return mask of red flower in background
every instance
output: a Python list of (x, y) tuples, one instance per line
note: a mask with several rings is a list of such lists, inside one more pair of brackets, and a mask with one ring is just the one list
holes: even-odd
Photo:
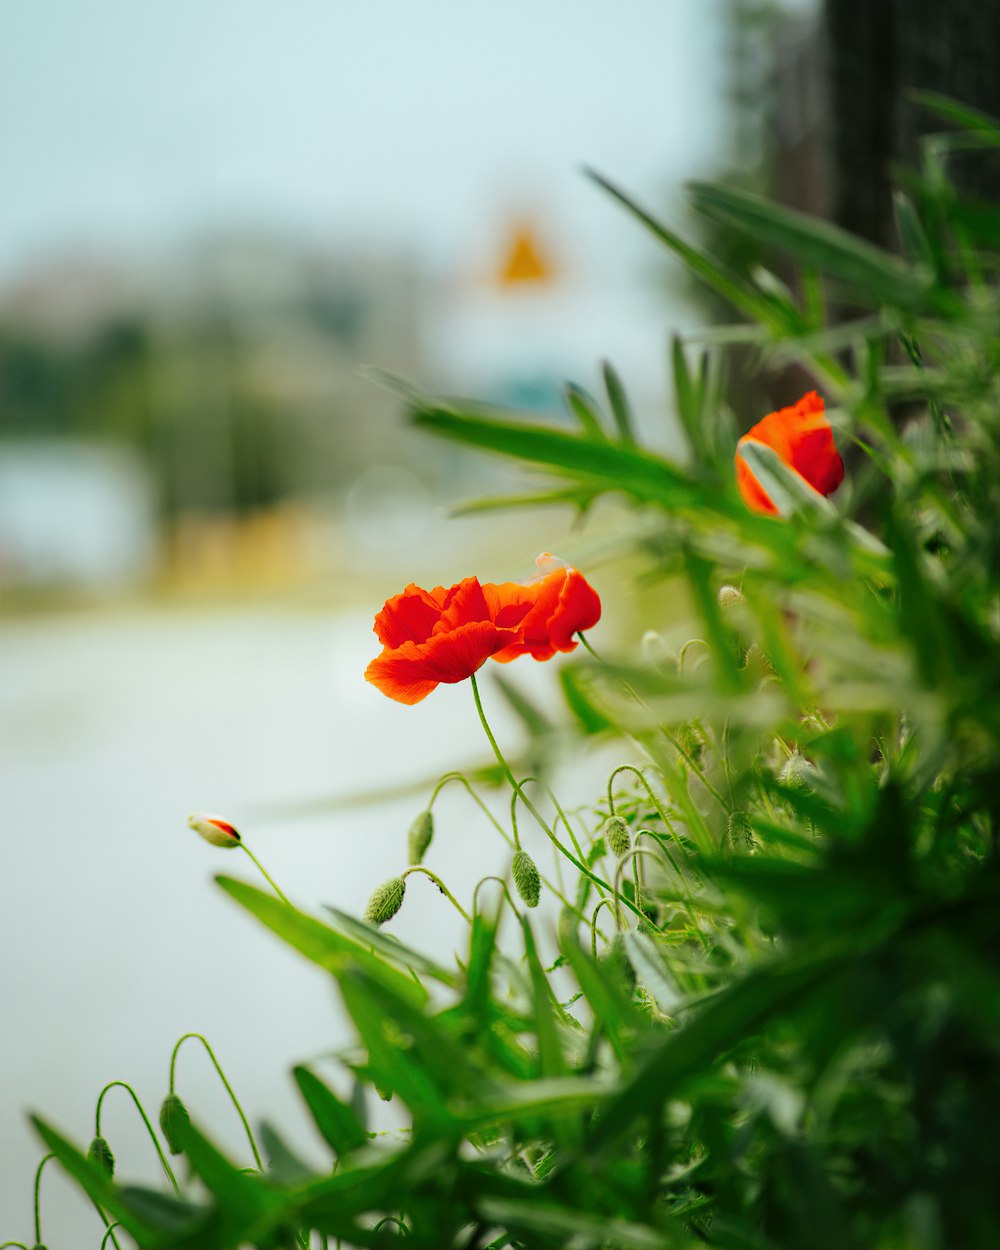
[(575, 648), (574, 632), (589, 628), (600, 619), (601, 607), (597, 594), (578, 571), (544, 552), (537, 561), (542, 574), (527, 584), (482, 584), (473, 576), (449, 588), (438, 587), (429, 592), (411, 583), (402, 593), (388, 600), (375, 619), (374, 629), (383, 647), (382, 653), (367, 666), (365, 678), (393, 700), (412, 705), (422, 700), (441, 683), (456, 683), (473, 675), (491, 656), (505, 663), (527, 653), (540, 661)]
[(402, 593), (388, 600), (375, 619), (374, 629), (384, 649), (366, 668), (365, 678), (393, 700), (412, 705), (422, 700), (441, 683), (455, 683), (470, 677), (490, 657), (519, 637), (519, 624), (532, 608), (533, 596), (527, 588), (511, 583), (482, 585), (473, 576), (447, 589), (440, 587), (427, 591), (411, 583)]
[(832, 429), (824, 414), (824, 400), (815, 392), (809, 392), (795, 404), (768, 414), (740, 439), (735, 458), (737, 486), (743, 499), (752, 510), (767, 514), (777, 514), (778, 510), (740, 454), (740, 449), (746, 442), (756, 442), (770, 447), (813, 488), (825, 497), (834, 492), (844, 479), (844, 465), (834, 443)]
[(540, 661), (547, 660), (557, 652), (570, 652), (578, 645), (573, 635), (596, 624), (601, 617), (601, 604), (598, 595), (579, 571), (547, 553), (541, 553), (536, 562), (542, 573), (524, 587), (534, 595), (533, 605), (521, 623), (521, 639), (512, 642), (494, 655), (494, 659), (506, 663), (525, 653)]

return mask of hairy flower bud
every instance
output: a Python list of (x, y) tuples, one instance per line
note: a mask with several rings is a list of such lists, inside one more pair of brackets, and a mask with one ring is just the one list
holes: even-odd
[(527, 907), (533, 908), (539, 904), (541, 884), (538, 869), (528, 853), (518, 848), (514, 855), (512, 863), (512, 876), (517, 892)]
[(110, 1178), (114, 1175), (115, 1158), (106, 1139), (101, 1136), (96, 1136), (89, 1145), (87, 1153), (88, 1159), (93, 1162)]
[(434, 826), (433, 817), (431, 810), (425, 810), (419, 814), (413, 822), (408, 833), (409, 864), (414, 865), (420, 865), (433, 839)]
[(805, 790), (811, 788), (811, 775), (815, 770), (815, 766), (796, 750), (786, 761), (779, 774), (779, 781), (790, 788)]
[(719, 605), (724, 609), (731, 607), (744, 601), (744, 597), (740, 589), (732, 585), (726, 584), (719, 588), (717, 599)]
[(184, 1130), (191, 1121), (187, 1110), (181, 1099), (176, 1094), (169, 1094), (164, 1100), (159, 1113), (159, 1123), (171, 1154), (181, 1154), (183, 1150), (181, 1139)]
[(741, 846), (745, 848), (751, 848), (755, 846), (755, 840), (751, 823), (747, 813), (740, 809), (735, 809), (730, 812), (727, 823), (727, 842), (730, 848), (734, 850)]
[(376, 888), (370, 897), (364, 913), (364, 920), (375, 927), (379, 927), (396, 915), (402, 904), (405, 892), (405, 882), (402, 877), (393, 877)]
[(621, 860), (626, 856), (631, 848), (631, 833), (627, 823), (621, 816), (613, 815), (606, 820), (603, 832), (607, 844), (617, 859)]
[(240, 834), (232, 824), (220, 817), (203, 813), (192, 813), (188, 818), (188, 824), (193, 829), (203, 838), (214, 846), (231, 849), (239, 845), (242, 839)]

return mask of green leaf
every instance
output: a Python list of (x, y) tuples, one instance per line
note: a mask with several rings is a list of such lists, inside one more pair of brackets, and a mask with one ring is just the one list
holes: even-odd
[(40, 1117), (30, 1114), (29, 1119), (47, 1149), (52, 1152), (69, 1177), (76, 1181), (88, 1196), (110, 1216), (121, 1224), (142, 1245), (152, 1244), (161, 1230), (168, 1226), (153, 1221), (132, 1211), (105, 1172), (95, 1164), (78, 1148)]
[(583, 950), (577, 943), (574, 935), (568, 933), (560, 948), (570, 966), (593, 1014), (595, 1022), (605, 1033), (620, 1062), (627, 1063), (629, 1056), (629, 1032), (649, 1023), (647, 1019), (641, 1016), (630, 996), (625, 993), (618, 978), (609, 975), (599, 962)]
[(190, 1122), (180, 1128), (181, 1143), (192, 1169), (216, 1200), (219, 1212), (232, 1228), (246, 1232), (277, 1212), (280, 1205), (280, 1197), (269, 1189), (259, 1173), (248, 1174), (228, 1159)]
[(624, 936), (624, 947), (626, 955), (641, 985), (649, 992), (663, 1012), (669, 1014), (682, 1002), (682, 996), (670, 975), (655, 941), (636, 930), (628, 930)]
[(931, 91), (914, 90), (907, 93), (909, 98), (953, 124), (963, 128), (979, 132), (1000, 142), (1000, 122), (984, 112), (939, 93)]
[(335, 919), (338, 928), (362, 945), (366, 945), (390, 962), (426, 975), (451, 989), (460, 986), (460, 978), (456, 973), (403, 943), (390, 934), (377, 929), (335, 907), (324, 905), (324, 909)]
[(280, 1186), (295, 1187), (313, 1180), (315, 1173), (299, 1158), (277, 1130), (265, 1120), (260, 1127), (260, 1136), (268, 1162), (268, 1172)]
[(833, 517), (837, 514), (832, 505), (798, 473), (784, 462), (774, 448), (747, 438), (739, 444), (738, 454), (745, 462), (782, 516), (788, 516), (798, 512), (811, 513)]
[(763, 1028), (777, 1016), (786, 1014), (796, 1002), (841, 968), (857, 953), (849, 943), (833, 943), (825, 947), (776, 961), (737, 980), (711, 1000), (694, 1019), (669, 1036), (646, 1058), (632, 1077), (625, 1081), (595, 1126), (589, 1143), (592, 1147), (608, 1144), (646, 1113), (655, 1112), (669, 1100), (678, 1096), (690, 1081), (706, 1076), (734, 1047)]
[(521, 1200), (490, 1196), (479, 1199), (478, 1208), (485, 1221), (500, 1224), (513, 1230), (518, 1241), (528, 1245), (549, 1245), (612, 1246), (630, 1250), (671, 1250), (693, 1245), (691, 1238), (681, 1227), (641, 1225), (631, 1221), (561, 1205), (550, 1196), (539, 1194)]
[(588, 176), (627, 208), (632, 214), (685, 263), (689, 270), (745, 315), (775, 330), (790, 329), (788, 313), (730, 269), (707, 254), (699, 252), (666, 226), (652, 217), (619, 188), (592, 170), (586, 170)]
[(324, 1139), (339, 1157), (367, 1145), (368, 1137), (352, 1108), (343, 1102), (310, 1069), (297, 1065), (293, 1070), (293, 1076), (317, 1128)]
[(564, 389), (564, 397), (571, 412), (577, 417), (583, 433), (594, 441), (607, 441), (607, 436), (603, 428), (601, 410), (595, 399), (584, 389), (573, 383), (568, 383)]
[(562, 1076), (567, 1072), (567, 1064), (563, 1053), (558, 1020), (550, 986), (539, 959), (532, 929), (527, 917), (522, 915), (525, 954), (531, 981), (533, 1006), (532, 1019), (538, 1041), (540, 1074), (546, 1078)]
[(932, 290), (931, 274), (922, 267), (905, 265), (891, 255), (832, 224), (771, 202), (752, 193), (707, 183), (694, 182), (688, 187), (694, 205), (713, 220), (751, 235), (757, 240), (793, 256), (802, 263), (834, 277), (871, 302), (907, 307), (927, 302)]
[(695, 506), (702, 494), (682, 470), (658, 457), (624, 445), (593, 441), (547, 427), (501, 419), (497, 417), (485, 418), (468, 411), (425, 405), (410, 409), (414, 425), (455, 442), (545, 466), (556, 472), (568, 474), (593, 488), (624, 493), (644, 501), (675, 507)]
[(219, 875), (215, 880), (233, 899), (253, 914), (282, 939), (309, 959), (338, 978), (347, 968), (360, 965), (371, 976), (382, 981), (400, 995), (413, 1002), (426, 1001), (428, 991), (412, 977), (401, 973), (371, 951), (370, 946), (364, 946), (292, 907), (270, 894), (235, 879)]
[(555, 727), (551, 720), (541, 710), (515, 683), (498, 672), (494, 672), (492, 676), (494, 684), (499, 688), (509, 706), (533, 738), (543, 737), (553, 732)]
[(621, 442), (631, 445), (635, 444), (632, 414), (625, 390), (620, 378), (610, 362), (604, 361), (602, 365), (602, 374), (611, 409), (619, 434)]

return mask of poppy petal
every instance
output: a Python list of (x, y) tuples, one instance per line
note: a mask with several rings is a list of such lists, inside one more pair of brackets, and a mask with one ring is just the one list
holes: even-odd
[(423, 641), (428, 637), (440, 617), (447, 592), (440, 586), (429, 592), (411, 583), (400, 593), (387, 600), (383, 608), (375, 617), (374, 630), (383, 646), (394, 649), (406, 641)]
[(747, 442), (757, 442), (772, 448), (788, 466), (797, 472), (819, 493), (829, 496), (841, 483), (844, 476), (843, 462), (836, 448), (831, 427), (824, 414), (824, 400), (815, 392), (809, 392), (793, 405), (768, 414), (740, 439), (736, 454), (736, 482), (741, 495), (751, 510), (776, 515), (777, 509), (741, 456), (739, 448)]

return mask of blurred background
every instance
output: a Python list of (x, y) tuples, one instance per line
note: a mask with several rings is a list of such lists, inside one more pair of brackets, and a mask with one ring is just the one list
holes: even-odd
[[(891, 230), (886, 173), (917, 141), (904, 87), (930, 87), (992, 109), (997, 59), (988, 5), (869, 5), (860, 0), (636, 0), (616, 8), (590, 0), (472, 6), (454, 0), (133, 4), (40, 0), (0, 7), (0, 1000), (0, 1236), (31, 1239), (31, 1179), (39, 1154), (24, 1117), (33, 1108), (85, 1142), (102, 1083), (128, 1079), (155, 1116), (174, 1039), (189, 1029), (206, 1032), (248, 1109), (309, 1138), (286, 1071), (345, 1042), (330, 987), (221, 898), (210, 876), (235, 865), (185, 828), (188, 810), (212, 809), (235, 821), (285, 890), (310, 908), (323, 901), (359, 913), (372, 887), (404, 866), (405, 830), (429, 794), (421, 780), (484, 759), (467, 689), (444, 686), (416, 710), (390, 703), (363, 681), (374, 611), (406, 582), (524, 579), (542, 548), (586, 561), (622, 647), (671, 622), (669, 604), (637, 605), (594, 544), (615, 513), (601, 510), (581, 533), (556, 512), (447, 517), (461, 499), (525, 488), (517, 474), (414, 435), (366, 369), (386, 369), (429, 391), (467, 395), (560, 421), (566, 380), (597, 390), (602, 357), (622, 374), (647, 443), (676, 452), (665, 345), (720, 315), (638, 227), (581, 174), (591, 165), (690, 236), (681, 184), (692, 176), (735, 179), (885, 243)], [(503, 843), (486, 844), (461, 795), (443, 794), (432, 862), (458, 894), (507, 865)], [(192, 1049), (180, 1061), (178, 1091), (226, 1148), (243, 1157), (239, 1126), (205, 1060)], [(43, 1233), (49, 1244), (99, 1242), (97, 1219), (52, 1169), (43, 1177)], [(394, 930), (445, 955), (462, 937), (436, 892), (416, 877)], [(155, 1181), (155, 1159), (125, 1098), (106, 1104), (103, 1128), (127, 1177)], [(733, 391), (745, 420), (790, 383), (774, 377)], [(524, 660), (511, 674), (544, 703), (553, 674)], [(414, 793), (349, 810), (345, 796), (410, 784)], [(494, 698), (496, 730), (515, 742), (517, 727)], [(599, 773), (574, 779), (581, 803), (600, 789)]]

